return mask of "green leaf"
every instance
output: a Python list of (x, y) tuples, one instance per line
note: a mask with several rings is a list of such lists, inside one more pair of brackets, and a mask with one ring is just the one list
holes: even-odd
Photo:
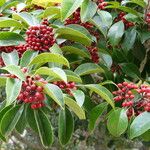
[(150, 32), (145, 31), (141, 31), (143, 32), (140, 32), (141, 43), (143, 44), (143, 43), (149, 39), (150, 39)]
[(50, 52), (53, 53), (63, 55), (62, 49), (58, 46), (60, 45), (55, 44), (50, 48)]
[(40, 68), (37, 70), (36, 69), (35, 76), (37, 74), (41, 75), (45, 75), (52, 76), (52, 77), (60, 79), (66, 82), (67, 82), (67, 77), (65, 73), (62, 69), (58, 68), (55, 67), (55, 68), (42, 67)]
[(7, 1), (5, 4), (4, 3), (0, 9), (0, 12), (4, 11), (8, 9), (13, 6), (15, 6), (20, 2), (18, 1)]
[(43, 14), (43, 17), (46, 18), (48, 17), (51, 18), (55, 19), (60, 18), (61, 14), (60, 13), (60, 8), (59, 8), (52, 6), (47, 8), (46, 9)]
[(0, 6), (3, 6), (5, 4), (6, 0), (1, 0), (0, 2)]
[(108, 36), (110, 42), (113, 46), (118, 45), (124, 33), (124, 23), (121, 21), (118, 22), (112, 25), (109, 31), (107, 36)]
[(126, 110), (120, 108), (116, 110), (115, 110), (109, 115), (107, 123), (107, 127), (109, 131), (113, 136), (118, 137), (125, 132), (128, 126), (128, 118), (126, 114)]
[(24, 105), (20, 106), (16, 106), (10, 109), (10, 110), (6, 112), (1, 121), (1, 124), (0, 125), (1, 131), (3, 135), (8, 134), (6, 135), (10, 134), (10, 133), (15, 127), (22, 114), (24, 109)]
[(93, 131), (96, 125), (96, 123), (101, 115), (105, 112), (103, 111), (106, 111), (107, 107), (107, 103), (105, 102), (106, 103), (102, 103), (93, 108), (90, 112), (89, 123), (88, 127), (90, 131)]
[(16, 76), (23, 81), (25, 81), (25, 75), (24, 74), (19, 67), (19, 66), (14, 65), (11, 65), (7, 66), (2, 68), (2, 69), (7, 71), (11, 74), (15, 75)]
[(0, 75), (0, 87), (4, 87), (6, 84), (6, 79), (8, 78), (5, 77), (1, 77)]
[(77, 47), (73, 46), (65, 46), (61, 48), (62, 50), (63, 51), (76, 54), (82, 56), (80, 57), (90, 58), (90, 56), (87, 50), (85, 49), (81, 49)]
[[(122, 10), (122, 11), (130, 13), (139, 17), (140, 17), (139, 13), (135, 10), (132, 8), (124, 6), (116, 5), (111, 5), (104, 7), (106, 8), (110, 8)], [(110, 3), (110, 2), (109, 1), (109, 3)]]
[(66, 39), (81, 43), (82, 44), (88, 46), (90, 46), (92, 42), (92, 37), (88, 31), (88, 30), (81, 26), (76, 24), (70, 24), (72, 25), (68, 25), (64, 27), (62, 27), (56, 30), (57, 35), (58, 33), (57, 38), (59, 38)]
[(6, 85), (6, 104), (7, 106), (11, 104), (15, 101), (19, 94), (21, 90), (22, 83), (23, 82), (17, 79), (15, 79), (7, 78)]
[(44, 92), (48, 95), (59, 105), (63, 108), (64, 106), (64, 101), (63, 94), (60, 88), (57, 86), (53, 84), (45, 84), (44, 86), (43, 84), (44, 90)]
[(91, 20), (91, 21), (102, 33), (105, 37), (106, 37), (108, 30), (112, 24), (113, 20), (111, 14), (109, 12), (105, 11), (98, 11), (98, 15), (94, 16)]
[(127, 0), (123, 2), (123, 4), (132, 3), (136, 4), (144, 8), (146, 7), (146, 4), (144, 0)]
[[(7, 112), (12, 108), (12, 105), (10, 105), (5, 107), (1, 110), (0, 111), (0, 125), (3, 117), (6, 113)], [(6, 140), (4, 136), (2, 134), (0, 130), (0, 139), (6, 142)]]
[(79, 118), (80, 119), (86, 119), (84, 110), (76, 103), (78, 102), (76, 102), (72, 99), (70, 97), (64, 96), (65, 104), (76, 114)]
[(70, 70), (64, 70), (67, 76), (67, 81), (72, 81), (82, 83), (82, 80), (79, 75)]
[(138, 68), (135, 64), (129, 63), (122, 63), (124, 64), (120, 64), (121, 68), (124, 73), (130, 77), (135, 78), (140, 78), (140, 72)]
[(147, 142), (149, 142), (150, 140), (150, 135), (149, 137), (150, 133), (150, 130), (147, 131), (143, 134), (141, 136), (142, 140), (143, 140)]
[(0, 32), (0, 46), (9, 46), (23, 44), (25, 43), (25, 40), (24, 39), (20, 34), (12, 32)]
[(26, 26), (30, 26), (39, 25), (40, 23), (35, 17), (30, 14), (26, 12), (21, 12), (23, 13), (13, 13), (12, 16), (13, 19), (23, 22)]
[(38, 130), (39, 135), (42, 143), (44, 147), (48, 147), (51, 146), (51, 145), (53, 141), (53, 132), (51, 124), (48, 118), (45, 113), (41, 110), (39, 109), (40, 110), (35, 110), (34, 112), (36, 123)]
[(107, 68), (111, 68), (113, 61), (111, 55), (105, 51), (103, 51), (99, 52), (99, 54), (101, 59), (101, 63), (103, 63)]
[(81, 108), (83, 106), (85, 98), (85, 94), (80, 90), (73, 90), (71, 91), (74, 97), (77, 102), (77, 103)]
[(26, 120), (28, 124), (31, 128), (31, 129), (37, 133), (38, 133), (38, 130), (35, 118), (34, 111), (31, 107), (29, 104), (26, 110), (26, 115), (25, 113), (26, 117)]
[(136, 39), (137, 33), (134, 27), (132, 30), (127, 30), (125, 33), (125, 37), (123, 41), (122, 48), (128, 51), (132, 48), (134, 44)]
[(90, 20), (95, 14), (97, 9), (97, 7), (96, 3), (89, 0), (84, 0), (81, 6), (81, 11), (80, 16), (81, 14), (81, 20), (82, 22), (86, 22)]
[(71, 113), (68, 109), (64, 109), (66, 110), (61, 110), (59, 114), (58, 127), (58, 132), (59, 140), (62, 145), (66, 145), (69, 141), (71, 138), (72, 134), (74, 130), (74, 122), (73, 117)]
[(17, 130), (21, 135), (25, 129), (26, 125), (26, 107), (27, 109), (26, 105), (25, 107), (22, 114), (15, 127), (16, 131)]
[(104, 86), (103, 85), (111, 84), (116, 86), (117, 87), (118, 87), (117, 84), (116, 84), (112, 81), (111, 80), (107, 80), (105, 81), (100, 83), (100, 85)]
[(28, 50), (24, 52), (21, 58), (20, 63), (21, 68), (22, 67), (26, 67), (34, 57), (38, 55), (38, 52), (37, 51), (33, 51), (29, 50), (31, 51)]
[(21, 28), (22, 27), (21, 23), (20, 23), (17, 21), (13, 19), (2, 17), (1, 16), (0, 24), (0, 28), (9, 27), (16, 27)]
[(60, 54), (48, 53), (43, 53), (41, 54), (40, 54), (34, 58), (33, 58), (29, 64), (29, 65), (40, 64), (47, 63), (48, 62), (52, 62), (65, 65), (69, 67), (69, 63), (67, 59), (61, 55)]
[(64, 19), (66, 19), (70, 16), (71, 16), (73, 12), (75, 12), (78, 7), (82, 4), (83, 0), (63, 0), (61, 4), (61, 20), (64, 21), (66, 20)]
[(144, 112), (142, 113), (134, 119), (130, 127), (130, 138), (132, 139), (141, 135), (150, 129), (150, 113), (148, 112)]
[(105, 71), (98, 65), (93, 63), (84, 63), (86, 64), (82, 64), (76, 68), (74, 72), (79, 75), (81, 76), (90, 74), (95, 73), (101, 73)]
[(102, 97), (102, 99), (106, 100), (108, 104), (110, 104), (114, 109), (114, 104), (113, 97), (112, 93), (104, 87), (100, 85), (96, 84), (90, 84), (86, 85), (83, 85), (86, 87), (91, 90), (91, 91), (96, 93)]
[(6, 66), (11, 65), (18, 65), (19, 61), (19, 57), (17, 51), (12, 51), (14, 52), (8, 53), (2, 52), (2, 58), (4, 62), (4, 63)]

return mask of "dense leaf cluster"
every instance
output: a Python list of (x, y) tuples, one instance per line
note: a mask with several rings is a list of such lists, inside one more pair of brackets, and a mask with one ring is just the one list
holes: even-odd
[(74, 126), (77, 119), (86, 120), (89, 122), (88, 127), (89, 132), (93, 132), (98, 123), (99, 118), (101, 117), (101, 123), (106, 123), (108, 131), (115, 137), (124, 136), (131, 139), (138, 138), (148, 141), (150, 140), (149, 132), (150, 130), (150, 72), (149, 68), (150, 62), (148, 41), (150, 37), (150, 32), (148, 32), (149, 20), (149, 13), (146, 14), (146, 21), (143, 16), (148, 3), (143, 0), (104, 1), (104, 0), (97, 1), (87, 0), (59, 0), (55, 1), (51, 0), (35, 1), (37, 0), (8, 1), (2, 0), (0, 3), (0, 81), (0, 87), (5, 87), (6, 91), (6, 99), (1, 102), (0, 107), (0, 139), (4, 141), (15, 128), (21, 134), (27, 126), (32, 128), (39, 136), (44, 147), (50, 147), (53, 142), (53, 138), (56, 131), (51, 123), (50, 116), (51, 111), (59, 113), (58, 122), (58, 137), (61, 144), (66, 145), (70, 140), (74, 130)]

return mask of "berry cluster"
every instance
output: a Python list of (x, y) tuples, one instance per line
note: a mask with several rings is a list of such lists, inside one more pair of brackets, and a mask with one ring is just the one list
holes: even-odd
[(120, 75), (122, 73), (121, 68), (118, 64), (113, 63), (111, 67), (111, 71), (114, 73), (118, 73)]
[(3, 17), (4, 16), (1, 12), (0, 15), (0, 17)]
[(36, 51), (48, 51), (50, 47), (52, 47), (54, 45), (55, 41), (54, 37), (53, 28), (49, 27), (45, 25), (42, 25), (38, 26), (34, 26), (28, 27), (30, 28), (26, 31), (27, 37), (26, 41), (27, 43), (28, 48), (29, 48)]
[(23, 44), (25, 45), (11, 46), (2, 46), (0, 47), (0, 51), (3, 52), (9, 53), (15, 50), (17, 51), (20, 57), (21, 57), (23, 53), (27, 50), (27, 45)]
[(56, 85), (63, 90), (68, 94), (72, 96), (71, 89), (74, 89), (75, 91), (76, 87), (75, 82), (70, 82), (72, 81), (65, 83), (67, 82), (61, 81), (57, 81), (52, 83)]
[(22, 86), (21, 91), (17, 99), (19, 100), (17, 101), (21, 101), (25, 103), (29, 103), (31, 104), (31, 108), (34, 109), (40, 108), (44, 106), (45, 105), (44, 103), (45, 97), (43, 92), (43, 88), (42, 86), (38, 86), (34, 83), (37, 81), (40, 81), (42, 78), (38, 75), (37, 75), (33, 78), (29, 76), (26, 77), (26, 81), (23, 82)]
[(95, 46), (91, 46), (87, 47), (89, 52), (91, 56), (91, 60), (95, 63), (99, 63), (99, 61), (98, 48)]
[(4, 63), (2, 57), (0, 57), (0, 68), (4, 66)]
[(148, 25), (148, 30), (150, 30), (150, 12), (148, 13), (147, 13), (146, 17), (146, 21)]
[(19, 45), (15, 47), (15, 48), (21, 58), (22, 55), (28, 48), (26, 44), (22, 44), (24, 45)]
[(141, 85), (139, 89), (137, 89), (137, 91), (140, 95), (140, 99), (136, 105), (137, 109), (138, 110), (142, 111), (142, 110), (150, 112), (150, 86), (145, 85)]
[(103, 0), (99, 0), (97, 1), (98, 5), (98, 8), (102, 10), (106, 9), (104, 8), (109, 4)]
[[(124, 83), (119, 83), (118, 86), (119, 89), (118, 90), (113, 92), (113, 93), (116, 97), (114, 99), (115, 102), (120, 102), (122, 103), (122, 107), (124, 107), (128, 108), (127, 113), (127, 114), (129, 118), (134, 115), (138, 115), (144, 111), (146, 111), (150, 112), (150, 86), (144, 85), (142, 85), (139, 87), (133, 83), (122, 82)], [(134, 90), (137, 91), (139, 94), (139, 99), (135, 101), (134, 100), (135, 96), (132, 91)]]
[(148, 23), (150, 23), (150, 12), (148, 14), (147, 12), (146, 18), (147, 16), (146, 21)]
[(127, 15), (123, 12), (121, 12), (119, 13), (117, 18), (115, 18), (115, 22), (121, 21), (122, 20), (125, 26), (125, 29), (129, 29), (127, 28), (132, 27), (135, 25), (134, 23), (127, 20), (126, 20), (124, 16)]
[(86, 22), (87, 23), (83, 23), (81, 22), (80, 13), (80, 9), (78, 9), (73, 13), (72, 18), (70, 18), (66, 19), (65, 25), (74, 24), (78, 24), (86, 28), (86, 29), (90, 29), (94, 26), (90, 23)]
[(44, 19), (42, 22), (42, 25), (44, 25), (48, 26), (49, 24), (49, 23), (48, 19)]
[(9, 53), (15, 50), (15, 46), (0, 46), (0, 51), (3, 52)]

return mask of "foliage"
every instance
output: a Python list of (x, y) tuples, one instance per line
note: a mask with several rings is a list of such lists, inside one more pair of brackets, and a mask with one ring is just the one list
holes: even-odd
[[(0, 87), (5, 87), (6, 93), (6, 99), (1, 103), (0, 110), (0, 139), (5, 141), (12, 131), (16, 129), (21, 134), (27, 125), (38, 134), (44, 147), (47, 148), (51, 146), (54, 140), (54, 136), (57, 132), (59, 141), (62, 146), (66, 145), (72, 137), (77, 119), (88, 120), (88, 131), (92, 132), (99, 122), (99, 118), (101, 119), (100, 123), (106, 124), (109, 133), (116, 137), (122, 136), (132, 139), (138, 138), (148, 141), (150, 126), (150, 73), (148, 69), (150, 64), (149, 57), (149, 49), (146, 43), (150, 37), (150, 32), (148, 32), (149, 20), (149, 13), (147, 12), (145, 19), (143, 13), (147, 4), (144, 0), (133, 1), (135, 0), (125, 1), (109, 1), (105, 2), (102, 0), (95, 1), (89, 0), (65, 0), (59, 1), (47, 0), (38, 2), (33, 0), (11, 1), (4, 0), (0, 2), (0, 54)], [(58, 132), (50, 121), (50, 112), (59, 112), (58, 121)]]

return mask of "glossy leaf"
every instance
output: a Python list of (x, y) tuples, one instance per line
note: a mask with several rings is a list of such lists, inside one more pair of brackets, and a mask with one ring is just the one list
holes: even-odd
[(91, 91), (96, 93), (101, 96), (102, 99), (106, 100), (108, 104), (110, 104), (114, 109), (114, 105), (113, 96), (109, 90), (108, 90), (104, 87), (100, 85), (96, 84), (87, 84), (89, 85), (84, 85), (85, 87), (91, 90)]
[(53, 132), (51, 124), (48, 118), (45, 113), (41, 110), (40, 109), (36, 111), (36, 109), (34, 112), (36, 123), (38, 130), (39, 135), (42, 143), (44, 147), (48, 147), (52, 144), (53, 140)]
[(66, 145), (69, 141), (71, 138), (72, 134), (74, 130), (74, 122), (73, 117), (71, 113), (68, 109), (64, 109), (66, 110), (61, 110), (59, 114), (58, 127), (58, 132), (59, 140), (62, 145)]
[(121, 68), (124, 73), (129, 76), (133, 78), (140, 78), (140, 72), (138, 68), (135, 64), (129, 63), (123, 63), (122, 65), (121, 63)]
[(25, 80), (25, 75), (24, 74), (18, 66), (14, 65), (10, 65), (8, 66), (2, 68), (2, 69), (7, 71), (11, 74), (15, 75), (16, 76), (23, 81)]
[(45, 75), (52, 76), (52, 77), (60, 79), (66, 82), (67, 82), (67, 77), (65, 73), (62, 69), (58, 68), (55, 67), (55, 68), (42, 67), (38, 69), (35, 73), (35, 76), (37, 74), (41, 75)]
[[(7, 112), (12, 108), (12, 105), (10, 105), (5, 107), (1, 110), (0, 111), (0, 125), (3, 117), (6, 113)], [(0, 130), (0, 139), (6, 142), (6, 140), (4, 136), (2, 134)]]
[(11, 65), (18, 65), (19, 61), (19, 57), (17, 51), (12, 51), (14, 52), (8, 53), (3, 52), (2, 54), (2, 58), (4, 62), (4, 63), (6, 66)]
[(34, 51), (29, 50), (31, 51), (28, 50), (24, 52), (22, 56), (20, 61), (20, 65), (21, 67), (25, 67), (29, 64), (32, 59), (38, 55), (38, 52)]
[(113, 46), (117, 45), (120, 41), (124, 33), (124, 23), (121, 21), (118, 22), (112, 25), (109, 31), (107, 36), (108, 36), (110, 42)]
[(45, 18), (48, 17), (55, 19), (60, 18), (60, 14), (61, 16), (60, 12), (60, 8), (55, 7), (51, 6), (52, 7), (49, 7), (45, 10), (43, 15)]
[(61, 51), (72, 53), (79, 55), (83, 57), (90, 58), (90, 56), (87, 50), (85, 49), (81, 49), (77, 47), (73, 46), (65, 46), (61, 48), (63, 50)]
[(25, 41), (23, 37), (19, 34), (12, 32), (0, 32), (0, 46), (10, 46), (15, 45), (24, 44)]
[(100, 30), (105, 37), (106, 37), (108, 30), (112, 24), (113, 20), (112, 21), (112, 17), (110, 13), (106, 11), (98, 11), (98, 15), (94, 16), (91, 20), (94, 25)]
[(75, 12), (76, 9), (82, 4), (83, 0), (62, 0), (61, 6), (62, 4), (61, 11), (61, 20), (64, 21), (66, 21), (64, 20), (71, 16), (73, 12)]
[(95, 127), (99, 117), (104, 113), (105, 110), (106, 112), (107, 107), (107, 103), (102, 103), (93, 108), (90, 112), (89, 123), (88, 127), (90, 131), (93, 131)]
[(80, 107), (82, 107), (85, 99), (85, 94), (80, 90), (72, 90), (72, 93), (77, 103)]
[(13, 19), (23, 22), (26, 26), (30, 26), (39, 25), (40, 23), (35, 17), (30, 14), (26, 12), (23, 12), (19, 13), (13, 13), (12, 16)]
[(7, 78), (6, 85), (6, 104), (7, 106), (11, 104), (15, 101), (19, 94), (21, 90), (22, 82), (20, 80), (16, 79)]
[(17, 123), (15, 127), (15, 128), (17, 131), (17, 133), (18, 131), (21, 135), (25, 129), (26, 125), (26, 105), (25, 107), (20, 118)]
[(134, 27), (131, 31), (129, 30), (125, 32), (125, 37), (122, 45), (123, 49), (127, 50), (128, 51), (133, 47), (136, 39), (137, 33)]
[(80, 107), (77, 103), (78, 102), (76, 102), (72, 99), (70, 97), (64, 96), (65, 104), (76, 114), (79, 118), (80, 119), (85, 119), (85, 113), (83, 109), (83, 108)]
[(0, 75), (0, 87), (2, 87), (6, 85), (6, 80), (8, 79), (5, 77), (1, 77)]
[(101, 73), (105, 71), (98, 65), (93, 63), (84, 63), (86, 64), (82, 64), (76, 68), (74, 72), (79, 75), (81, 76), (94, 73)]
[(33, 58), (29, 64), (29, 65), (40, 64), (47, 63), (48, 62), (52, 62), (65, 65), (69, 67), (69, 63), (66, 58), (59, 54), (49, 53), (44, 53), (40, 54), (34, 58)]
[(134, 119), (130, 127), (130, 138), (132, 139), (141, 135), (150, 129), (150, 113), (148, 112), (144, 112), (142, 113)]
[(70, 81), (72, 81), (82, 83), (82, 80), (79, 75), (74, 72), (70, 70), (64, 70), (67, 76), (67, 80)]
[(31, 126), (31, 129), (37, 133), (38, 133), (38, 130), (35, 118), (34, 111), (31, 107), (31, 105), (28, 105), (26, 111), (26, 115), (25, 113), (26, 117), (26, 120), (29, 126), (30, 128)]
[(43, 84), (44, 90), (44, 92), (48, 95), (59, 105), (63, 108), (64, 106), (64, 101), (63, 94), (60, 88), (57, 86), (53, 84), (45, 84), (44, 86)]
[(128, 126), (128, 118), (126, 114), (126, 110), (120, 108), (116, 110), (115, 110), (109, 115), (107, 123), (107, 127), (109, 131), (113, 136), (118, 137), (125, 132)]
[(90, 46), (92, 42), (92, 38), (89, 32), (88, 31), (88, 30), (81, 26), (76, 24), (70, 24), (72, 25), (68, 25), (64, 27), (62, 27), (56, 30), (57, 35), (58, 33), (57, 38), (59, 38), (71, 40), (77, 42), (78, 42), (87, 46)]
[(81, 17), (81, 21), (84, 22), (86, 22), (90, 20), (95, 14), (97, 9), (97, 7), (96, 3), (93, 2), (89, 0), (84, 0), (81, 6), (81, 15), (80, 13)]
[(20, 23), (17, 21), (13, 19), (2, 17), (1, 18), (0, 23), (0, 27), (4, 28), (5, 27), (16, 27), (21, 28), (22, 27), (21, 23)]
[(10, 132), (14, 129), (22, 114), (23, 113), (24, 105), (20, 106), (17, 106), (13, 107), (8, 111), (6, 113), (3, 117), (1, 121), (1, 124), (0, 125), (1, 131), (3, 135), (8, 134), (6, 135), (10, 134)]

